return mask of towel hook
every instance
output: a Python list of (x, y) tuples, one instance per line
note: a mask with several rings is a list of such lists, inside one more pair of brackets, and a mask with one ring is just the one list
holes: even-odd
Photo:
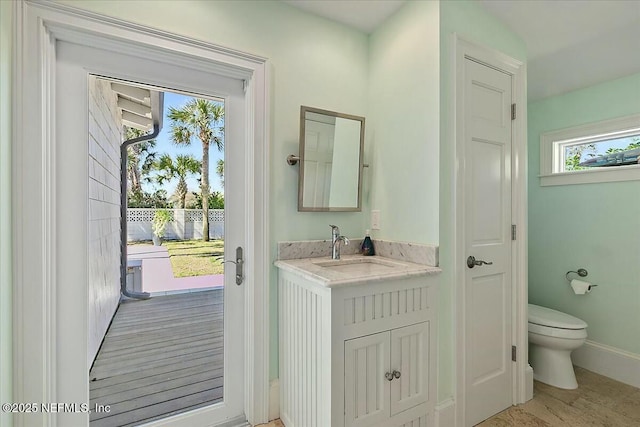
[(567, 281), (571, 282), (571, 279), (569, 279), (569, 275), (570, 273), (574, 273), (581, 277), (586, 277), (588, 274), (587, 270), (582, 268), (581, 268), (576, 271), (568, 271), (565, 276), (567, 280)]

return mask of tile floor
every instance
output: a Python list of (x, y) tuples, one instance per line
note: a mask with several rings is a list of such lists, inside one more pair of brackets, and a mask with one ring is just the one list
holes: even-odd
[(575, 366), (576, 376), (580, 387), (575, 390), (563, 390), (537, 382), (534, 383), (534, 398), (524, 404), (512, 407), (477, 425), (481, 427), (533, 426), (550, 427), (640, 427), (640, 389), (639, 389)]
[[(579, 385), (578, 390), (563, 390), (537, 382), (534, 383), (534, 398), (527, 403), (509, 408), (478, 425), (477, 427), (640, 427), (640, 389), (630, 386), (575, 366), (576, 375)], [(276, 420), (259, 427), (283, 427), (281, 420)]]

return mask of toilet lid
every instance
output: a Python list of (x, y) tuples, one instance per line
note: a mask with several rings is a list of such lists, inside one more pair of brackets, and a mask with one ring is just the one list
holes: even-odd
[(528, 309), (528, 322), (543, 326), (566, 329), (585, 329), (588, 325), (582, 320), (562, 312), (532, 304), (529, 304)]

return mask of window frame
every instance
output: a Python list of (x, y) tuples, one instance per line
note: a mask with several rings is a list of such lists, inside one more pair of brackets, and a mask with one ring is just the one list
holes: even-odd
[(562, 152), (564, 146), (582, 144), (602, 140), (604, 135), (615, 134), (611, 139), (618, 136), (623, 137), (627, 134), (640, 133), (640, 113), (628, 116), (581, 125), (540, 134), (540, 186), (546, 186), (563, 185), (640, 180), (640, 165), (630, 165), (594, 168), (583, 170), (558, 172), (561, 168), (560, 163), (564, 156)]

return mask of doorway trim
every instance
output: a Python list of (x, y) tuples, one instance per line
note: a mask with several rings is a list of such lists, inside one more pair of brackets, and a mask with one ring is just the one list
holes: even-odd
[[(245, 195), (247, 203), (247, 270), (245, 284), (245, 387), (244, 408), (247, 420), (252, 424), (267, 422), (269, 402), (269, 238), (268, 234), (269, 154), (269, 87), (268, 62), (265, 58), (59, 4), (26, 0), (15, 4), (13, 17), (15, 25), (14, 62), (14, 100), (12, 161), (13, 177), (14, 329), (14, 402), (66, 402), (64, 388), (58, 384), (57, 338), (58, 318), (56, 295), (63, 269), (57, 265), (56, 254), (59, 250), (56, 239), (56, 210), (59, 197), (56, 187), (56, 177), (60, 172), (56, 167), (55, 111), (56, 105), (55, 78), (56, 40), (126, 52), (145, 59), (165, 61), (169, 58), (181, 66), (244, 80), (247, 109), (247, 148), (246, 165), (249, 191)], [(57, 426), (57, 415), (40, 413), (34, 414), (16, 414), (14, 420), (17, 427), (28, 425)], [(79, 329), (68, 333), (87, 333)]]
[(512, 332), (512, 345), (517, 346), (516, 357), (517, 361), (513, 364), (512, 404), (525, 403), (527, 392), (528, 342), (527, 318), (528, 290), (527, 255), (527, 121), (526, 88), (526, 64), (496, 50), (485, 47), (465, 39), (453, 33), (453, 68), (454, 72), (453, 85), (454, 100), (452, 113), (455, 119), (451, 128), (455, 146), (453, 185), (454, 193), (453, 205), (454, 223), (454, 264), (453, 268), (455, 349), (456, 359), (455, 426), (462, 427), (466, 426), (465, 401), (466, 397), (465, 382), (465, 360), (466, 356), (464, 323), (464, 262), (465, 256), (463, 213), (465, 192), (464, 181), (464, 172), (460, 166), (464, 158), (463, 128), (464, 106), (463, 94), (465, 57), (471, 59), (512, 76), (512, 91), (517, 110), (516, 119), (512, 121), (512, 224), (517, 225), (517, 237), (512, 248), (512, 311), (513, 315)]

